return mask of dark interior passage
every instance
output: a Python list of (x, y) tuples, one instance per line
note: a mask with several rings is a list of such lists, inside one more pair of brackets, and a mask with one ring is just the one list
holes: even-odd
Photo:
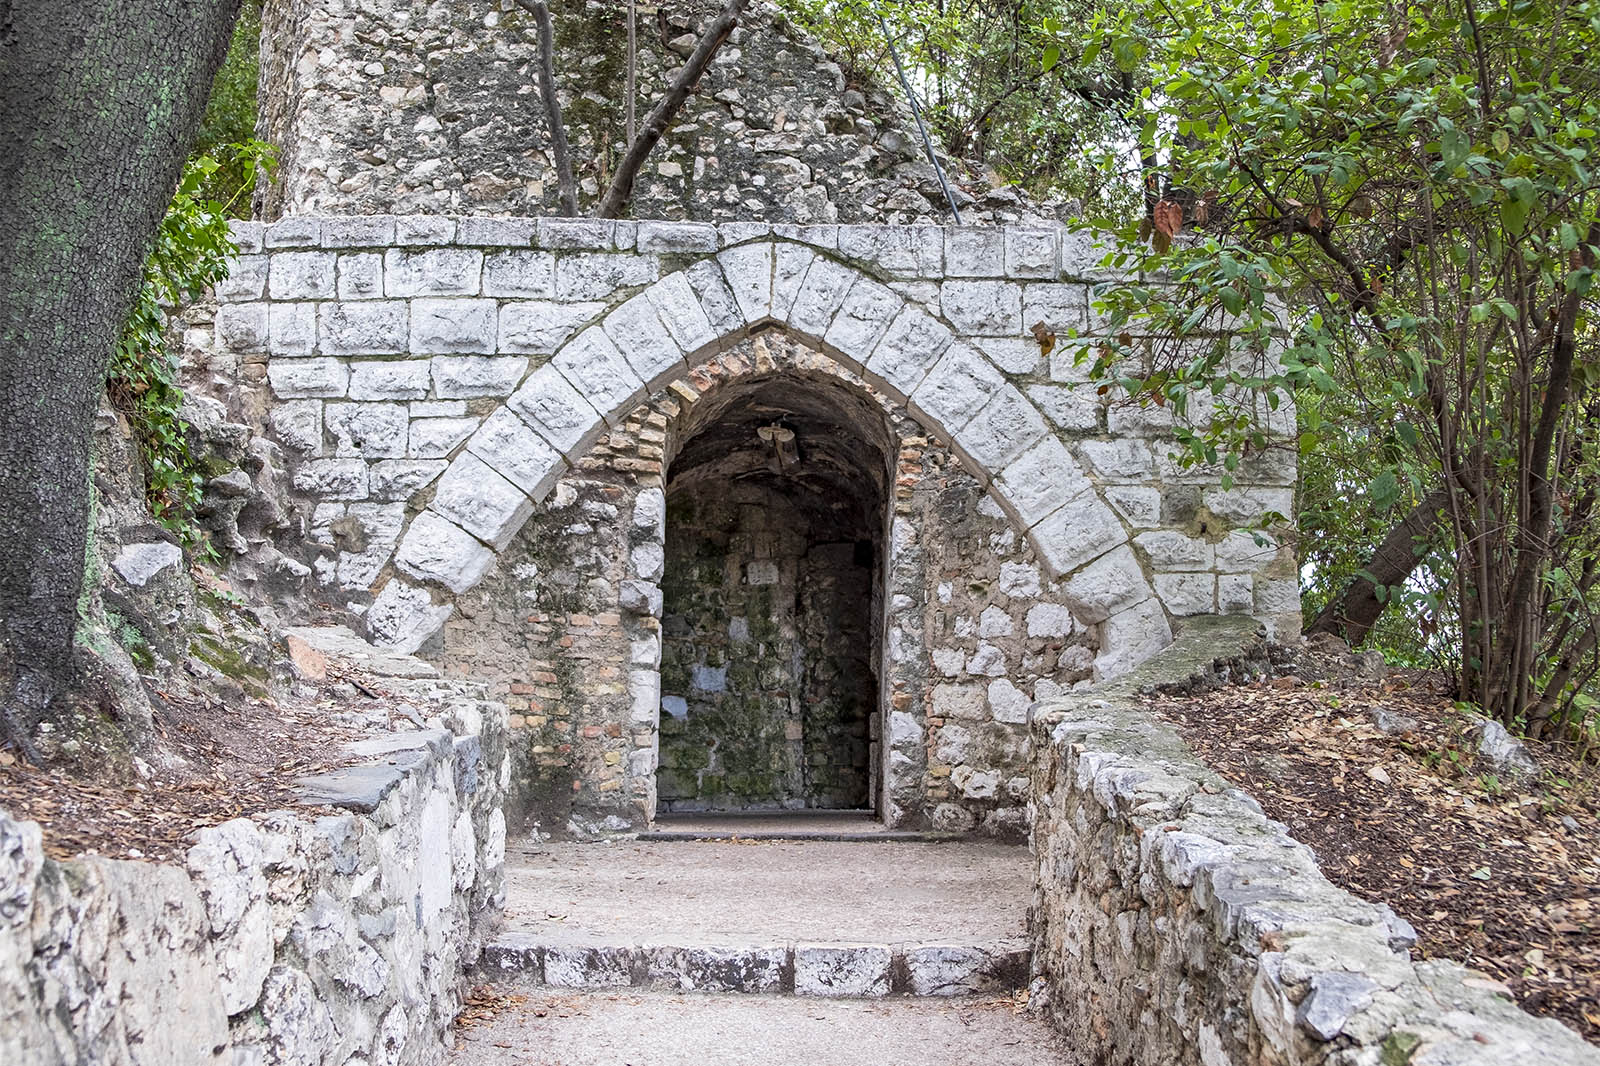
[(785, 378), (736, 386), (703, 413), (671, 464), (668, 486), (660, 766), (657, 780), (659, 809), (868, 808), (875, 792), (881, 546), (887, 473), (881, 414), (839, 383)]

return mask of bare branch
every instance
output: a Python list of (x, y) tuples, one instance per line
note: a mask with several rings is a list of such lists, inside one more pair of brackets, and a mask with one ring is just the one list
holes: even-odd
[(539, 52), (538, 71), (540, 94), (544, 102), (558, 182), (562, 216), (577, 216), (577, 189), (573, 174), (567, 137), (554, 76), (553, 41), (554, 31), (547, 0), (517, 0), (518, 5), (533, 16), (537, 27)]
[(749, 0), (728, 0), (727, 4), (702, 37), (674, 80), (667, 93), (646, 118), (636, 138), (631, 142), (602, 200), (597, 213), (601, 218), (618, 218), (631, 198), (635, 179), (645, 160), (664, 134), (700, 79), (712, 59), (731, 33)]

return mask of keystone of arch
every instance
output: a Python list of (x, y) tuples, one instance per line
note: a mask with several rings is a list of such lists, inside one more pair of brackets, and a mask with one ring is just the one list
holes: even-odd
[[(446, 598), (436, 603), (430, 585), (458, 595), (473, 588), (564, 473), (644, 399), (717, 352), (762, 328), (783, 328), (861, 375), (946, 440), (1028, 537), (1053, 577), (1072, 574), (1128, 543), (1126, 529), (1028, 398), (951, 325), (877, 280), (802, 243), (762, 241), (732, 247), (657, 280), (569, 339), (478, 429), (439, 480), (433, 500), (406, 532), (395, 555), (396, 575), (381, 589), (366, 619), (375, 641), (413, 652), (440, 630), (453, 608)], [(1068, 584), (1080, 617), (1112, 633), (1117, 619), (1148, 607), (1154, 596), (1142, 572), (1117, 555), (1110, 583), (1096, 570)]]

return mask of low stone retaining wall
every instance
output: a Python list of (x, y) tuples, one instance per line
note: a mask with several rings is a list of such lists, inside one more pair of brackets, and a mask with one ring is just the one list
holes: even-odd
[(445, 701), (422, 729), (373, 737), (354, 746), (363, 763), (304, 782), (308, 803), (339, 805), (346, 813), (273, 812), (201, 830), (182, 867), (89, 856), (62, 863), (42, 857), (40, 826), (0, 815), (0, 1063), (34, 1066), (62, 1063), (249, 1066), (435, 1066), (442, 1058), (446, 1032), (460, 1006), (463, 968), (475, 959), (499, 911), (504, 853), (505, 710), (457, 686), (432, 685)]
[(1364, 902), (1326, 881), (1309, 849), (1188, 752), (1175, 732), (1132, 702), (1131, 695), (1143, 684), (1174, 681), (1203, 668), (1231, 639), (1238, 648), (1238, 626), (1218, 632), (1197, 624), (1165, 655), (1123, 685), (1036, 705), (1033, 720), (1035, 748), (1033, 841), (1039, 869), (1033, 916), (1034, 969), (1049, 989), (1049, 1010), (1085, 1063), (1224, 1066), (1303, 1064), (1404, 1066), (1530, 1063), (1600, 1065), (1600, 1051), (1559, 1023), (1522, 1013), (1495, 982), (1451, 962), (1411, 962), (1412, 929), (1387, 907)]

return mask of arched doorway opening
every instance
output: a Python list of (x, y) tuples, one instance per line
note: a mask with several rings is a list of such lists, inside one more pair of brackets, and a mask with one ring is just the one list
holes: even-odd
[(870, 397), (834, 377), (790, 373), (748, 377), (699, 400), (669, 451), (657, 809), (662, 812), (730, 810), (875, 809), (878, 803), (884, 548), (894, 448), (885, 414)]

